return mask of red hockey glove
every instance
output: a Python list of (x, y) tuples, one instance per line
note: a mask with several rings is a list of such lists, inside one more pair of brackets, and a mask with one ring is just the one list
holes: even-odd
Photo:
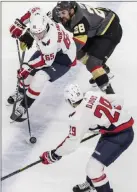
[(10, 32), (13, 38), (19, 38), (22, 34), (24, 30), (26, 27), (26, 25), (22, 23), (19, 19), (16, 19), (14, 23), (10, 28)]
[(55, 150), (51, 150), (53, 151), (48, 151), (43, 153), (40, 157), (40, 159), (41, 159), (43, 164), (47, 164), (45, 165), (51, 164), (61, 159), (61, 156), (59, 156), (55, 154)]
[(24, 64), (21, 69), (20, 68), (17, 72), (17, 76), (19, 79), (23, 79), (21, 78), (26, 79), (32, 70), (29, 66)]

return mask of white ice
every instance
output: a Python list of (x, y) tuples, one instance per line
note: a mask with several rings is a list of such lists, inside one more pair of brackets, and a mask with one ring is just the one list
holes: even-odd
[[(32, 107), (30, 111), (30, 115), (31, 127), (34, 135), (37, 137), (38, 141), (35, 145), (30, 145), (25, 142), (25, 138), (28, 137), (28, 133), (27, 122), (10, 124), (10, 120), (9, 118), (12, 108), (5, 105), (7, 97), (15, 90), (16, 84), (16, 71), (19, 66), (15, 40), (10, 37), (9, 31), (9, 27), (13, 22), (15, 18), (19, 17), (32, 6), (38, 5), (43, 7), (47, 12), (53, 7), (55, 3), (50, 3), (44, 2), (40, 3), (26, 2), (3, 2), (2, 5), (2, 116), (2, 174), (3, 176), (23, 167), (26, 165), (38, 160), (42, 152), (53, 149), (64, 139), (68, 132), (68, 122), (65, 120), (71, 109), (65, 104), (63, 97), (63, 90), (66, 84), (73, 82), (78, 82), (84, 91), (89, 87), (88, 81), (90, 78), (90, 74), (86, 71), (85, 66), (79, 64), (77, 68), (73, 68), (69, 73), (59, 80), (52, 84), (48, 83), (43, 92), (37, 101)], [(72, 191), (72, 187), (77, 184), (84, 181), (86, 175), (85, 170), (86, 164), (93, 151), (99, 137), (97, 137), (80, 145), (79, 149), (71, 155), (65, 157), (55, 164), (48, 166), (44, 166), (43, 164), (39, 164), (2, 182), (2, 191), (5, 192), (37, 192), (41, 191), (52, 192), (68, 192)], [(137, 48), (137, 29), (136, 12), (137, 2), (133, 3), (120, 2), (108, 3), (103, 2), (98, 5), (110, 8), (117, 12), (120, 17), (123, 30), (123, 36), (121, 42), (117, 47), (115, 51), (109, 60), (108, 64), (115, 76), (112, 81), (112, 85), (116, 92), (124, 96), (125, 100), (125, 105), (127, 106), (135, 120), (134, 130), (136, 134), (137, 106), (137, 92), (136, 88), (137, 76), (137, 64), (136, 60)], [(137, 168), (137, 139), (135, 134), (134, 141), (127, 151), (125, 151), (117, 161), (106, 170), (112, 186), (115, 192), (136, 192), (137, 190), (136, 178)], [(30, 56), (32, 51), (29, 50), (25, 58), (26, 62)], [(96, 7), (96, 3), (86, 3), (91, 4)]]

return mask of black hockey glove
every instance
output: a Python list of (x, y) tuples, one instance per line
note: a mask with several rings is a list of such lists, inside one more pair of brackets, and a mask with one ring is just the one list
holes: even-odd
[(29, 49), (32, 47), (34, 39), (30, 33), (30, 31), (28, 28), (26, 31), (19, 39), (22, 43), (22, 45), (20, 45), (20, 46), (23, 51), (25, 46)]

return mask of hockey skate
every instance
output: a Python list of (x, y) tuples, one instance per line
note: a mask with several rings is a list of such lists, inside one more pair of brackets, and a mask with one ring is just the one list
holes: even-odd
[[(90, 185), (86, 180), (85, 183), (81, 184), (79, 184), (73, 187), (73, 192), (97, 192), (95, 188), (91, 186)], [(110, 192), (114, 192), (113, 189), (110, 189)]]
[(73, 187), (73, 192), (96, 192), (95, 188), (91, 187), (89, 183), (86, 181), (82, 184), (79, 184)]
[[(11, 94), (7, 100), (7, 105), (13, 105), (15, 101), (17, 102), (21, 101), (24, 97), (24, 94), (20, 92), (18, 92), (18, 98), (17, 95), (17, 94), (16, 90), (12, 95)], [(16, 101), (16, 96), (17, 98), (17, 100)]]
[[(110, 68), (105, 64), (103, 64), (103, 68), (106, 72), (108, 76), (109, 80), (110, 80), (115, 76), (110, 72)], [(93, 87), (96, 87), (97, 85), (94, 79), (92, 77), (89, 81), (90, 85), (91, 83)]]
[(24, 117), (25, 113), (26, 115), (26, 110), (20, 103), (15, 110), (15, 112), (14, 110), (10, 117), (13, 121), (21, 122), (27, 119), (27, 118)]
[(115, 93), (111, 85), (112, 84), (107, 84), (99, 88), (101, 89), (101, 90), (107, 94), (115, 94)]

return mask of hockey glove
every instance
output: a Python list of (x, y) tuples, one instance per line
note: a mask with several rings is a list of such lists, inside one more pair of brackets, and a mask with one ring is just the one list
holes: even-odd
[[(22, 43), (24, 43), (25, 46), (29, 49), (32, 47), (34, 39), (30, 33), (30, 31), (31, 30), (27, 29), (24, 34), (21, 35), (19, 39)], [(22, 46), (21, 49), (23, 49)], [(23, 45), (23, 47), (24, 47), (24, 46)]]
[(17, 72), (17, 77), (20, 79), (26, 79), (32, 70), (28, 65), (24, 64), (21, 69), (20, 68)]
[(14, 38), (18, 38), (22, 35), (23, 31), (26, 27), (26, 25), (22, 23), (19, 19), (16, 19), (14, 23), (10, 28), (10, 32), (12, 37)]
[(54, 163), (62, 158), (62, 157), (55, 154), (55, 150), (51, 150), (53, 151), (48, 151), (43, 153), (40, 157), (40, 158), (42, 161), (42, 163), (47, 165), (50, 164)]

